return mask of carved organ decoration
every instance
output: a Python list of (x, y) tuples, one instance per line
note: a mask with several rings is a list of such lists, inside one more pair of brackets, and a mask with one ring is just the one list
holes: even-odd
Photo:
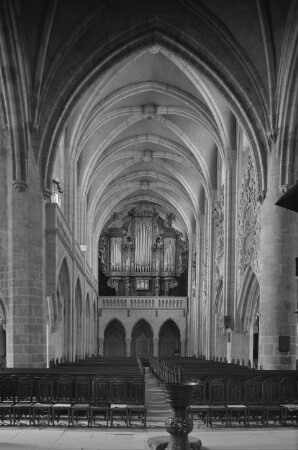
[(251, 156), (249, 155), (247, 160), (247, 164), (242, 181), (239, 198), (238, 213), (238, 240), (237, 244), (238, 250), (238, 259), (237, 263), (238, 267), (238, 284), (240, 284), (247, 265), (251, 265), (257, 274), (259, 273), (259, 267), (258, 263), (260, 243), (260, 206), (261, 208), (256, 182), (256, 175), (255, 170)]
[[(119, 214), (114, 213), (111, 218), (111, 222), (105, 232), (100, 236), (98, 251), (100, 269), (108, 279), (108, 285), (116, 290), (116, 294), (125, 295), (131, 295), (149, 292), (153, 295), (168, 295), (178, 284), (179, 278), (187, 266), (188, 254), (187, 244), (183, 239), (183, 234), (173, 227), (174, 214), (170, 213), (166, 215), (165, 220), (160, 217), (156, 210), (145, 203), (141, 203), (138, 207), (132, 209), (126, 217), (121, 220)], [(121, 285), (123, 285), (122, 293), (120, 294)]]

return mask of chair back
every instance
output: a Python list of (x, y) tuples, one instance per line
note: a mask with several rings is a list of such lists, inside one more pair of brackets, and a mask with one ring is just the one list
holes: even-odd
[(244, 401), (244, 393), (243, 382), (238, 380), (230, 379), (226, 382), (226, 403), (229, 404), (242, 404)]
[(110, 380), (110, 391), (109, 395), (111, 403), (126, 403), (128, 395), (127, 388), (127, 381), (123, 379), (119, 378), (114, 378)]
[(75, 402), (78, 403), (89, 403), (91, 395), (90, 383), (90, 379), (87, 377), (77, 377), (75, 381)]
[(108, 382), (105, 378), (101, 377), (97, 377), (92, 380), (92, 391), (91, 400), (93, 404), (100, 405), (105, 405), (109, 404), (109, 384)]
[(262, 396), (264, 404), (274, 404), (281, 403), (280, 381), (279, 379), (275, 379), (271, 378), (272, 379), (267, 379), (263, 381), (262, 386)]
[(27, 401), (32, 402), (36, 397), (35, 387), (36, 385), (36, 381), (32, 376), (28, 375), (26, 376), (22, 376), (18, 379), (17, 390), (17, 397), (18, 401)]
[(133, 379), (128, 382), (128, 393), (127, 400), (125, 400), (129, 403), (136, 404), (142, 404), (144, 403), (145, 391), (144, 381), (140, 379)]
[(55, 400), (60, 403), (69, 403), (72, 401), (73, 395), (73, 380), (71, 377), (64, 375), (57, 380), (56, 389), (56, 396)]
[(210, 404), (225, 404), (225, 382), (221, 379), (214, 379), (208, 382), (208, 400)]
[(297, 401), (298, 396), (297, 391), (297, 380), (294, 378), (289, 377), (285, 377), (281, 379), (280, 387), (280, 391), (281, 401), (284, 403), (296, 403), (298, 400)]
[(43, 377), (38, 380), (37, 387), (37, 399), (39, 403), (52, 403), (54, 396), (54, 380), (51, 378), (47, 377)]
[(262, 384), (261, 380), (249, 379), (244, 382), (244, 392), (245, 404), (256, 405), (257, 405), (262, 403)]
[(201, 380), (198, 385), (196, 389), (192, 400), (192, 404), (198, 405), (199, 404), (206, 404), (206, 381)]

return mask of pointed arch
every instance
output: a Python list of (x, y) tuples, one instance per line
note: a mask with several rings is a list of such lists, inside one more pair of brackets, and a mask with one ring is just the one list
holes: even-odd
[(181, 340), (180, 330), (176, 323), (171, 319), (169, 319), (164, 322), (160, 328), (159, 333), (159, 354), (158, 354), (160, 358), (171, 358), (177, 356), (181, 354), (181, 349), (180, 338)]
[(241, 287), (238, 308), (238, 313), (239, 325), (241, 332), (247, 333), (251, 325), (254, 321), (256, 316), (259, 309), (260, 291), (259, 283), (257, 278), (251, 266), (248, 266), (244, 274), (243, 278), (243, 282)]
[(2, 363), (2, 367), (4, 366), (5, 367), (4, 361), (2, 360), (5, 360), (7, 351), (6, 350), (6, 310), (5, 305), (1, 297), (0, 298), (0, 360)]
[(107, 325), (105, 329), (104, 336), (104, 356), (111, 356), (115, 357), (119, 356), (126, 356), (126, 343), (125, 338), (126, 334), (125, 329), (121, 321), (117, 319), (112, 319)]
[(140, 319), (134, 326), (132, 330), (131, 341), (131, 352), (132, 356), (153, 356), (153, 333), (152, 328), (148, 322), (144, 319)]
[(72, 332), (71, 309), (71, 295), (70, 274), (68, 265), (66, 257), (64, 258), (61, 264), (58, 276), (57, 287), (59, 291), (59, 296), (60, 308), (58, 305), (58, 314), (60, 309), (61, 315), (60, 320), (63, 327), (62, 334), (63, 332), (63, 348), (61, 351), (62, 355), (69, 361), (73, 360), (72, 359)]

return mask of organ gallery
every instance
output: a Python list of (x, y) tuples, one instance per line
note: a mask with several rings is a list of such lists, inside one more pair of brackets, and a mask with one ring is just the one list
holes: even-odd
[(101, 235), (99, 243), (99, 267), (108, 279), (108, 285), (115, 290), (116, 295), (141, 295), (148, 293), (155, 296), (164, 295), (168, 296), (170, 292), (177, 287), (181, 274), (187, 269), (188, 259), (188, 251), (187, 244), (183, 238), (183, 234), (173, 227), (174, 214), (168, 213), (164, 220), (160, 218), (156, 210), (145, 204), (141, 204), (128, 212), (125, 222), (120, 219), (118, 214), (114, 213), (106, 231)]

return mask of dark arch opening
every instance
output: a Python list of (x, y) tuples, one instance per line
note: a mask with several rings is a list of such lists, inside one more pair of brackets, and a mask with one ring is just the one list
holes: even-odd
[(105, 330), (104, 337), (104, 355), (112, 357), (126, 356), (125, 329), (121, 322), (115, 319), (114, 318), (107, 326)]
[(64, 345), (63, 355), (67, 361), (72, 361), (72, 348), (73, 350), (72, 341), (72, 326), (71, 322), (70, 301), (70, 278), (68, 266), (66, 259), (64, 259), (61, 266), (58, 279), (59, 289), (59, 299), (61, 303), (61, 307), (63, 308), (61, 312), (63, 316), (64, 334)]
[(131, 352), (132, 356), (148, 357), (153, 355), (153, 334), (151, 326), (143, 319), (136, 323), (133, 329), (132, 333)]
[(175, 356), (180, 356), (181, 352), (180, 339), (180, 331), (178, 327), (172, 320), (169, 320), (164, 323), (160, 329), (159, 336), (159, 358), (171, 358)]

